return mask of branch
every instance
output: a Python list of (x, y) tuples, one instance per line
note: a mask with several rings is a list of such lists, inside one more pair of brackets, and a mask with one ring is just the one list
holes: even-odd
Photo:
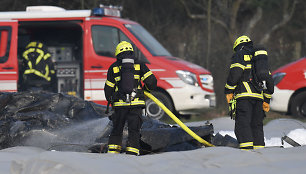
[(214, 23), (218, 24), (224, 28), (228, 33), (230, 33), (230, 29), (226, 23), (225, 22), (214, 17), (211, 17), (211, 19)]
[[(192, 14), (186, 4), (184, 0), (180, 0), (180, 1), (183, 5), (186, 10), (188, 16), (192, 19), (205, 19), (207, 18), (206, 14)], [(221, 26), (229, 33), (230, 33), (230, 30), (227, 24), (221, 20), (218, 19), (212, 16), (211, 15), (211, 20), (215, 23), (220, 25)]]
[(248, 35), (250, 35), (253, 29), (260, 20), (262, 17), (263, 11), (261, 7), (257, 7), (256, 13), (255, 14), (250, 21), (246, 29), (246, 32), (244, 32)]
[(232, 14), (230, 18), (230, 27), (231, 31), (237, 32), (236, 31), (236, 25), (237, 17), (240, 6), (242, 0), (239, 0), (235, 1), (232, 8), (231, 13)]
[(290, 10), (290, 12), (286, 11), (287, 12), (283, 13), (283, 17), (282, 21), (281, 21), (277, 24), (273, 26), (269, 32), (267, 32), (261, 40), (260, 43), (262, 44), (266, 43), (269, 39), (271, 35), (271, 33), (272, 33), (283, 26), (289, 22), (293, 15), (295, 10), (296, 5), (298, 1), (299, 0), (294, 0), (293, 4)]
[(180, 0), (180, 1), (183, 5), (186, 11), (188, 16), (192, 19), (205, 19), (207, 16), (204, 14), (192, 14), (190, 10), (187, 6), (184, 0)]
[[(206, 8), (205, 5), (202, 4), (197, 2), (194, 0), (192, 0), (192, 3), (196, 5), (197, 7), (201, 8), (204, 12), (205, 14), (206, 12), (205, 13)], [(205, 1), (207, 0), (202, 0)]]

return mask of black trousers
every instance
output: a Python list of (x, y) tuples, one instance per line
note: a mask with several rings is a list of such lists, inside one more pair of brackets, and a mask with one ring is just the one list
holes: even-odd
[(108, 144), (122, 145), (122, 139), (125, 122), (127, 122), (128, 126), (128, 138), (127, 147), (131, 147), (135, 148), (140, 149), (140, 129), (142, 125), (142, 117), (141, 119), (142, 112), (142, 108), (137, 107), (135, 108), (131, 108), (125, 107), (127, 108), (115, 108), (115, 113), (112, 117), (113, 124), (113, 128), (110, 136)]
[(243, 143), (253, 142), (254, 146), (263, 146), (265, 145), (264, 141), (263, 120), (265, 116), (265, 114), (262, 107), (263, 101), (259, 100), (249, 99), (239, 99), (241, 100), (237, 100), (237, 106), (235, 122), (235, 134), (240, 145)]

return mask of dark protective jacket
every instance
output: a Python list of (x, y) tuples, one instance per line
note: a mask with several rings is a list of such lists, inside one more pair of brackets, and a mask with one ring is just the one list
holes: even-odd
[[(117, 61), (111, 65), (108, 70), (107, 79), (105, 83), (104, 92), (105, 90), (105, 96), (108, 102), (110, 102), (114, 108), (119, 107), (145, 107), (145, 98), (143, 90), (149, 90), (147, 91), (153, 90), (155, 89), (157, 84), (157, 80), (155, 76), (154, 75), (144, 63), (140, 63), (136, 61), (134, 65), (135, 73), (134, 78), (137, 90), (136, 91), (136, 95), (132, 101), (125, 101), (125, 96), (124, 96), (119, 88), (119, 84), (121, 81), (121, 61)], [(141, 80), (144, 84), (144, 86), (142, 86)]]
[(36, 86), (40, 86), (49, 85), (53, 83), (55, 79), (55, 74), (54, 65), (51, 59), (51, 55), (47, 50), (43, 43), (37, 42), (30, 42), (25, 49), (25, 50), (22, 55), (23, 59), (23, 78), (25, 85)]
[[(263, 88), (257, 84), (252, 73), (252, 57), (254, 56), (254, 52), (253, 48), (248, 46), (245, 46), (233, 54), (229, 73), (225, 87), (225, 94), (234, 93), (234, 95), (235, 99), (239, 100), (240, 99), (252, 99), (263, 100), (268, 103), (270, 102), (272, 91), (267, 90), (263, 90)], [(272, 83), (273, 85), (273, 81), (271, 77)], [(269, 81), (269, 84), (271, 84), (271, 81)]]

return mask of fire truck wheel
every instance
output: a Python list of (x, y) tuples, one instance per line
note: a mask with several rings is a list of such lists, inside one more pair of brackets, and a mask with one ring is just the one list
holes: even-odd
[(290, 108), (291, 113), (293, 116), (302, 117), (306, 117), (306, 92), (302, 92), (300, 93), (293, 98), (293, 101)]
[[(167, 116), (167, 115), (155, 102), (148, 98), (146, 100), (146, 111), (148, 116), (154, 119), (160, 120), (160, 119), (168, 117)], [(168, 97), (168, 96), (160, 92), (154, 91), (153, 91), (150, 93), (154, 96), (161, 102), (173, 113), (174, 107), (171, 101)]]

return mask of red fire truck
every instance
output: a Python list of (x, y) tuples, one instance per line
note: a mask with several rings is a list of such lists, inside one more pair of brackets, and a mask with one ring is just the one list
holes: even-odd
[[(93, 10), (66, 10), (60, 7), (48, 6), (33, 6), (27, 7), (26, 11), (16, 11), (0, 12), (0, 91), (13, 92), (19, 91), (22, 84), (20, 80), (21, 72), (18, 71), (20, 65), (18, 63), (21, 58), (23, 48), (32, 40), (38, 40), (46, 44), (52, 55), (52, 60), (55, 61), (58, 81), (58, 92), (77, 96), (86, 100), (105, 105), (107, 104), (104, 94), (104, 85), (108, 68), (115, 60), (114, 53), (115, 48), (118, 43), (123, 40), (131, 42), (134, 45), (137, 58), (146, 63), (158, 80), (158, 89), (152, 93), (159, 99), (171, 110), (182, 114), (186, 114), (201, 109), (215, 106), (215, 95), (213, 87), (213, 79), (211, 73), (202, 67), (172, 56), (156, 39), (139, 24), (133, 21), (120, 18), (120, 9), (102, 6)], [(148, 99), (147, 104), (147, 112), (149, 116), (159, 119), (165, 114), (158, 106)]]
[(306, 117), (306, 61), (306, 57), (305, 57), (279, 68), (272, 73), (274, 81), (275, 87), (275, 91), (272, 97), (271, 103), (270, 105), (272, 110), (283, 112), (286, 112), (295, 116), (299, 116)]

